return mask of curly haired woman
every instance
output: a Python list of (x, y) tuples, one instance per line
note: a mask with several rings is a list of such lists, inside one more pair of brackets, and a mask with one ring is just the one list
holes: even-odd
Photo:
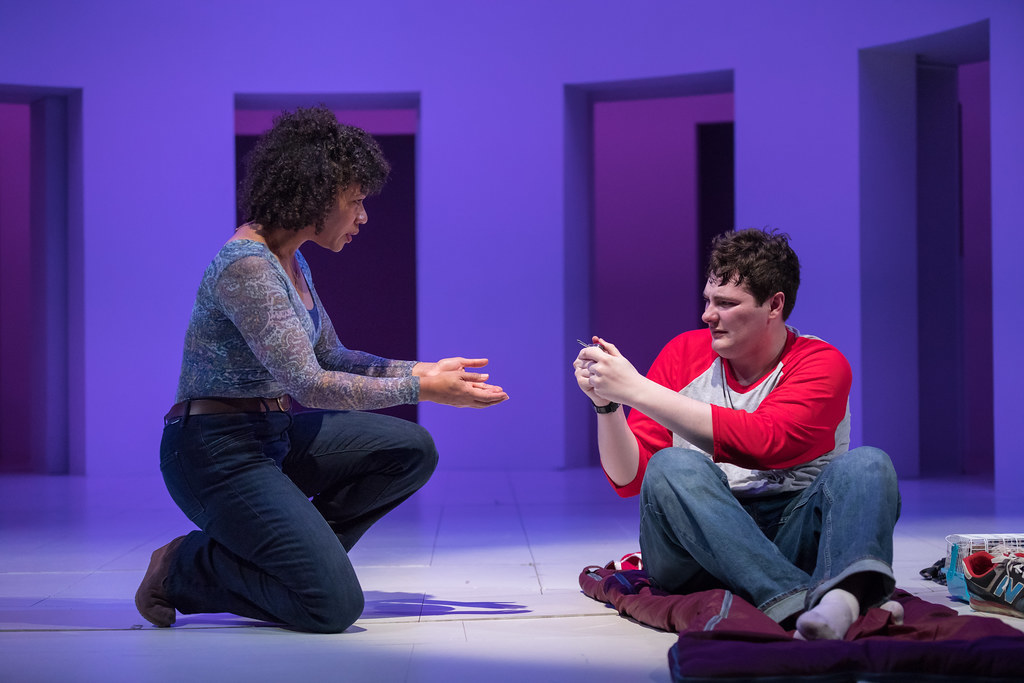
[[(389, 416), (358, 411), (426, 401), (457, 406), (488, 407), (509, 398), (477, 371), (487, 359), (447, 358), (431, 363), (387, 359), (343, 347), (322, 305), (299, 247), (309, 241), (338, 253), (367, 221), (364, 198), (381, 190), (390, 169), (375, 141), (360, 129), (339, 124), (331, 111), (321, 107), (282, 114), (252, 152), (243, 194), (248, 222), (238, 228), (204, 272), (187, 331), (175, 405), (167, 412), (161, 447), (161, 471), (173, 500), (199, 529), (156, 550), (135, 598), (140, 614), (156, 626), (168, 627), (180, 613), (228, 612), (314, 632), (342, 632), (360, 616), (365, 602), (347, 553), (371, 525), (415, 492), (430, 478), (438, 458), (431, 436), (418, 425)], [(292, 414), (291, 399), (312, 410)]]

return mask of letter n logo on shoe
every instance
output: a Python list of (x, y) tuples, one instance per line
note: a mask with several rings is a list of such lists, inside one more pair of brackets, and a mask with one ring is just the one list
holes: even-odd
[(1012, 605), (1024, 587), (1024, 583), (1016, 583), (1008, 576), (1004, 576), (997, 586), (995, 592), (995, 596), (1003, 596), (1007, 603)]

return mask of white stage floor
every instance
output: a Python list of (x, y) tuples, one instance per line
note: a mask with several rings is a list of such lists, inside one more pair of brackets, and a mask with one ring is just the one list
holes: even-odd
[[(366, 613), (347, 633), (335, 635), (302, 634), (224, 614), (179, 616), (173, 629), (154, 629), (136, 613), (132, 598), (153, 550), (192, 527), (170, 500), (159, 479), (123, 480), (74, 477), (0, 476), (0, 680), (21, 683), (48, 681), (157, 682), (336, 680), (385, 681), (616, 681), (668, 681), (667, 651), (677, 637), (633, 623), (580, 593), (577, 578), (583, 566), (603, 564), (637, 548), (637, 499), (618, 499), (597, 469), (550, 472), (450, 472), (441, 467), (427, 486), (369, 532), (351, 554), (366, 593)], [(894, 566), (900, 588), (971, 614), (970, 607), (951, 601), (944, 587), (921, 579), (917, 572), (945, 555), (948, 533), (1023, 533), (1024, 513), (1019, 500), (996, 500), (989, 486), (966, 482), (902, 481), (903, 515), (897, 527)], [(1024, 631), (1024, 619), (1003, 618)]]

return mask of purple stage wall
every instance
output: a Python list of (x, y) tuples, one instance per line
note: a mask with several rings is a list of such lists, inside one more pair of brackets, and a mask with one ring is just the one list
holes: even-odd
[(557, 468), (590, 460), (577, 421), (567, 419), (571, 388), (566, 378), (576, 345), (565, 333), (567, 278), (590, 253), (589, 243), (566, 243), (567, 178), (566, 87), (733, 71), (737, 226), (774, 226), (792, 234), (803, 261), (804, 281), (793, 323), (838, 345), (855, 369), (853, 442), (863, 442), (861, 376), (880, 359), (864, 353), (860, 250), (859, 51), (988, 20), (990, 35), (994, 444), (996, 481), (1009, 492), (1024, 487), (1015, 400), (1024, 372), (1017, 361), (1024, 325), (1021, 217), (1024, 213), (1024, 94), (1019, 75), (1024, 62), (1024, 4), (1001, 0), (803, 1), (643, 2), (628, 5), (572, 0), (561, 3), (396, 2), (354, 5), (339, 2), (132, 4), (111, 0), (76, 3), (42, 0), (0, 8), (0, 100), (16, 98), (25, 86), (81, 89), (81, 234), (83, 273), (70, 284), (82, 297), (83, 329), (70, 341), (81, 360), (81, 394), (68, 409), (84, 421), (81, 439), (72, 439), (72, 469), (101, 475), (155, 473), (161, 416), (173, 396), (185, 326), (199, 276), (234, 220), (235, 94), (277, 94), (314, 103), (338, 95), (370, 106), (391, 94), (415, 94), (419, 102), (417, 209), (419, 356), (425, 360), (453, 354), (489, 356), (494, 380), (505, 386), (513, 400), (493, 410), (475, 411), (422, 405), (419, 420), (434, 433), (446, 468)]

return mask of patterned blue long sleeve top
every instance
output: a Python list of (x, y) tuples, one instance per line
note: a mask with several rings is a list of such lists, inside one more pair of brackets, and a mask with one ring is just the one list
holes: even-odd
[(318, 316), (311, 316), (274, 254), (262, 243), (249, 240), (236, 240), (225, 243), (203, 275), (186, 333), (180, 378), (175, 401), (203, 397), (276, 397), (288, 393), (306, 407), (332, 409), (373, 409), (418, 402), (420, 378), (410, 375), (415, 362), (391, 360), (343, 347), (315, 290), (309, 268), (301, 253), (295, 255), (309, 286)]

